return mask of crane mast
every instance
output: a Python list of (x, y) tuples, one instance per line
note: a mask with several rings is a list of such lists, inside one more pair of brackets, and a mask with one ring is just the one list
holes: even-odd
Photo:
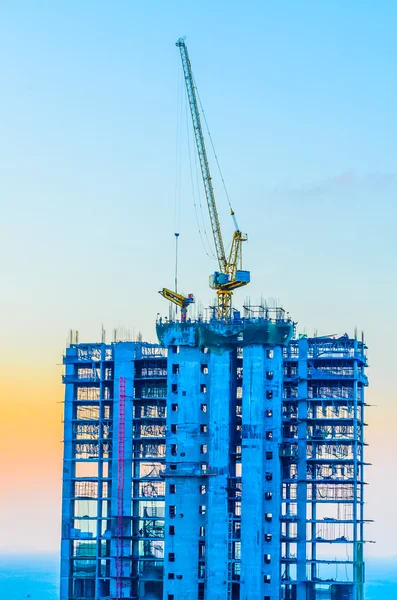
[(204, 139), (201, 123), (195, 85), (188, 53), (184, 38), (180, 38), (175, 44), (179, 48), (180, 52), (194, 132), (208, 208), (219, 268), (210, 278), (210, 286), (217, 291), (217, 310), (218, 318), (225, 319), (231, 318), (233, 290), (248, 284), (250, 280), (250, 272), (242, 270), (242, 242), (247, 241), (247, 236), (239, 230), (233, 209), (231, 213), (235, 227), (228, 257), (226, 256), (216, 204)]

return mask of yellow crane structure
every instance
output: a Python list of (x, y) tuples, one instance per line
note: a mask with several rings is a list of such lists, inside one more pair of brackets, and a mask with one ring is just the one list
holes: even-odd
[(187, 312), (187, 308), (190, 304), (194, 303), (194, 298), (193, 294), (188, 294), (188, 296), (185, 296), (179, 293), (173, 291), (167, 288), (164, 288), (158, 292), (163, 296), (163, 297), (179, 307), (180, 307), (181, 311), (181, 322), (186, 322)]
[(233, 290), (246, 285), (250, 282), (250, 272), (242, 269), (242, 243), (247, 240), (247, 236), (240, 231), (234, 212), (231, 207), (231, 214), (235, 228), (228, 256), (226, 256), (212, 182), (201, 123), (195, 84), (191, 68), (190, 60), (184, 38), (179, 38), (176, 44), (180, 51), (188, 100), (189, 102), (194, 132), (208, 208), (219, 268), (210, 278), (210, 287), (217, 291), (217, 317), (222, 320), (231, 318)]
[[(217, 292), (217, 318), (225, 320), (231, 319), (233, 290), (246, 285), (250, 282), (250, 272), (242, 269), (242, 243), (247, 240), (247, 236), (240, 231), (233, 209), (229, 207), (235, 228), (228, 255), (226, 255), (210, 172), (197, 99), (196, 88), (191, 68), (190, 60), (184, 38), (179, 38), (176, 44), (180, 51), (188, 100), (190, 108), (195, 139), (201, 170), (217, 258), (219, 266), (219, 271), (215, 271), (210, 277), (210, 287)], [(165, 298), (181, 308), (181, 318), (182, 322), (186, 321), (187, 306), (195, 301), (193, 295), (184, 296), (167, 288), (163, 288), (159, 293)]]

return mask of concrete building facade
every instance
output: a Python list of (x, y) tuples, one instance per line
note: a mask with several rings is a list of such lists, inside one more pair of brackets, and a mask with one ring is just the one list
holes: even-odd
[(166, 352), (157, 345), (127, 342), (110, 344), (72, 344), (66, 349), (65, 362), (64, 452), (61, 559), (61, 600), (92, 598), (160, 598), (162, 593), (164, 542), (164, 496), (165, 482), (162, 476), (165, 464), (166, 366)]
[(366, 345), (345, 335), (338, 338), (295, 338), (293, 325), (280, 309), (257, 318), (236, 320), (226, 325), (219, 322), (158, 322), (160, 345), (126, 342), (107, 344), (71, 344), (65, 355), (65, 439), (61, 566), (61, 600), (105, 599), (192, 600), (363, 600), (364, 490), (364, 426)]

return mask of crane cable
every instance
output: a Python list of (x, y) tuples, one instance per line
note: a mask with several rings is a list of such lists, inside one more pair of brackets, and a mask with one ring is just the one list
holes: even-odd
[(205, 227), (206, 219), (204, 213), (202, 201), (201, 186), (201, 168), (199, 168), (198, 155), (197, 151), (193, 151), (194, 161), (195, 165), (195, 169), (196, 187), (199, 200), (200, 213), (202, 222), (205, 235), (211, 255), (211, 259), (217, 260), (213, 244), (214, 242), (211, 236), (211, 240), (207, 232), (206, 225)]
[(202, 198), (200, 190), (201, 188), (201, 184), (200, 179), (201, 171), (199, 168), (198, 159), (198, 155), (196, 151), (193, 151), (194, 161), (195, 165), (195, 169), (196, 187), (199, 200), (199, 204), (200, 210), (201, 220), (203, 224), (204, 233), (207, 241), (209, 250), (211, 254), (211, 259), (217, 260), (213, 246), (213, 239), (211, 242), (207, 232), (205, 224), (206, 219), (205, 218), (203, 212)]
[[(190, 142), (187, 111), (187, 100), (183, 90), (183, 81), (181, 77), (180, 69), (178, 67), (177, 74), (177, 99), (176, 122), (176, 137), (175, 160), (175, 187), (174, 210), (174, 225), (176, 264), (177, 265), (178, 244), (178, 240), (180, 228), (180, 214), (181, 198), (182, 176), (182, 156), (183, 120), (183, 100), (185, 97), (186, 119), (186, 125), (189, 157), (190, 173), (195, 214), (198, 231), (203, 248), (209, 258), (215, 259), (215, 255), (211, 248), (211, 243), (210, 243), (205, 225), (201, 200), (197, 161), (197, 157), (194, 152), (196, 170), (197, 192), (198, 192), (202, 226), (208, 246), (207, 248), (202, 234), (197, 207), (193, 177), (193, 171), (191, 157)], [(177, 266), (175, 271), (177, 274)]]
[(178, 68), (177, 83), (177, 98), (176, 131), (175, 163), (175, 187), (174, 210), (174, 232), (179, 232), (180, 220), (180, 209), (181, 187), (181, 162), (182, 158), (181, 147), (181, 122), (182, 100), (182, 83), (179, 69)]
[(197, 192), (199, 200), (200, 213), (201, 215), (202, 227), (207, 244), (206, 246), (200, 225), (200, 221), (197, 209), (196, 195), (193, 174), (193, 170), (191, 156), (190, 136), (189, 129), (189, 122), (187, 98), (185, 96), (185, 107), (186, 125), (188, 149), (189, 162), (193, 201), (197, 226), (203, 248), (207, 256), (212, 259), (216, 259), (216, 258), (211, 246), (205, 224), (201, 199), (200, 188), (198, 181), (198, 169), (196, 152), (195, 154), (194, 152), (195, 160), (197, 187)]
[(229, 206), (231, 213), (234, 214), (231, 204), (228, 192), (226, 186), (222, 171), (220, 165), (215, 149), (212, 138), (209, 128), (205, 113), (203, 107), (198, 89), (193, 74), (192, 76), (193, 80), (193, 84), (195, 88), (196, 93), (204, 120), (207, 132), (210, 142), (214, 155), (223, 186)]

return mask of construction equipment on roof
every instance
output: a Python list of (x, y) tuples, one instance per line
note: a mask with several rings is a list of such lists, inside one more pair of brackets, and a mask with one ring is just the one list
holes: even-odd
[(221, 319), (230, 319), (232, 310), (232, 296), (235, 289), (247, 285), (250, 280), (250, 272), (242, 269), (242, 243), (247, 240), (247, 236), (241, 232), (238, 226), (234, 211), (230, 205), (231, 215), (233, 219), (235, 229), (232, 240), (228, 257), (226, 256), (216, 204), (200, 117), (200, 113), (197, 98), (196, 89), (188, 53), (184, 38), (180, 38), (175, 44), (179, 48), (181, 57), (194, 132), (206, 197), (212, 230), (219, 267), (219, 271), (214, 272), (210, 277), (210, 287), (217, 291), (217, 317)]
[(181, 321), (186, 322), (187, 313), (187, 309), (190, 304), (194, 303), (194, 298), (193, 294), (188, 294), (188, 297), (173, 291), (167, 288), (163, 288), (159, 293), (166, 299), (170, 301), (181, 308)]

